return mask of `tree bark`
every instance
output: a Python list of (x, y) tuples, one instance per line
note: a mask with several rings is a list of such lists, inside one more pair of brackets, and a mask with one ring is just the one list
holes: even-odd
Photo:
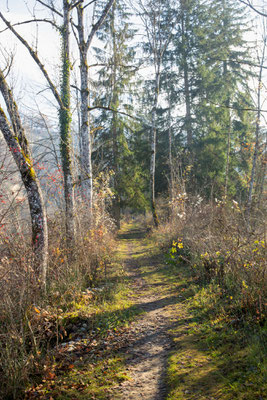
[(64, 183), (65, 213), (66, 215), (66, 231), (67, 243), (71, 248), (75, 241), (76, 232), (75, 225), (75, 212), (74, 189), (72, 170), (71, 138), (71, 122), (70, 99), (70, 50), (69, 46), (70, 26), (70, 6), (68, 0), (63, 0), (63, 25), (61, 29), (62, 41), (62, 69), (61, 96), (62, 105), (59, 111), (60, 139), (60, 146)]
[(152, 116), (151, 139), (151, 149), (150, 172), (150, 195), (151, 207), (153, 218), (154, 223), (157, 228), (159, 224), (158, 216), (156, 211), (155, 196), (155, 178), (156, 156), (156, 138), (157, 134), (156, 123), (156, 114), (158, 106), (159, 91), (160, 77), (160, 65), (157, 65), (156, 68), (155, 79), (154, 98), (154, 102), (152, 110)]
[(251, 173), (249, 191), (247, 205), (247, 217), (249, 220), (251, 210), (253, 193), (254, 181), (255, 181), (256, 169), (258, 157), (259, 149), (259, 138), (260, 124), (261, 110), (260, 112), (261, 106), (261, 101), (262, 79), (263, 67), (265, 56), (267, 38), (265, 37), (263, 45), (263, 49), (260, 67), (259, 75), (258, 80), (257, 103), (257, 107), (258, 109), (256, 118), (255, 139), (255, 145), (253, 157), (253, 161)]
[[(69, 48), (69, 34), (70, 12), (71, 8), (69, 0), (62, 0), (63, 8), (63, 16), (59, 14), (63, 19), (63, 26), (61, 27), (62, 41), (62, 65), (61, 69), (62, 75), (61, 92), (60, 95), (56, 87), (51, 80), (49, 75), (46, 70), (37, 53), (29, 44), (14, 28), (5, 18), (0, 11), (0, 17), (5, 23), (10, 30), (24, 46), (29, 52), (31, 56), (40, 69), (48, 84), (58, 104), (59, 108), (60, 143), (61, 158), (64, 181), (65, 215), (65, 219), (67, 246), (72, 246), (72, 244), (75, 239), (75, 225), (74, 216), (75, 212), (74, 201), (74, 193), (73, 180), (71, 168), (72, 164), (71, 145), (70, 122), (71, 124), (70, 99), (70, 71)], [(43, 5), (50, 9), (50, 6), (42, 2)]]
[(89, 215), (90, 222), (92, 218), (93, 196), (93, 180), (91, 156), (92, 152), (92, 137), (90, 133), (89, 109), (89, 70), (87, 60), (87, 54), (88, 50), (86, 44), (84, 34), (84, 11), (82, 5), (77, 7), (78, 21), (79, 48), (80, 62), (80, 77), (81, 85), (80, 89), (81, 97), (81, 125), (80, 129), (81, 137), (81, 176), (82, 196), (84, 201), (88, 203)]
[(170, 177), (170, 184), (169, 182), (170, 189), (170, 193), (171, 209), (173, 210), (174, 189), (174, 183), (173, 168), (172, 149), (172, 129), (171, 124), (172, 126), (171, 115), (171, 103), (170, 90), (169, 88), (168, 97), (168, 126), (168, 149)]
[(48, 238), (46, 214), (40, 185), (33, 166), (33, 161), (27, 139), (21, 121), (16, 103), (1, 70), (0, 71), (0, 90), (5, 101), (12, 125), (11, 126), (3, 110), (0, 105), (0, 128), (19, 170), (27, 195), (31, 217), (32, 235), (32, 245), (34, 257), (34, 269), (36, 274), (36, 278), (41, 288), (45, 290), (48, 258)]
[(112, 139), (113, 165), (112, 167), (114, 171), (114, 185), (115, 197), (113, 201), (113, 216), (115, 220), (118, 230), (120, 227), (120, 222), (121, 206), (119, 190), (119, 165), (118, 142), (118, 126), (117, 111), (119, 99), (117, 86), (118, 84), (117, 79), (117, 75), (118, 59), (116, 38), (115, 25), (115, 15), (116, 3), (114, 3), (111, 10), (111, 31), (113, 51), (112, 72), (111, 82), (112, 84), (112, 96), (111, 107), (114, 111), (112, 113), (112, 128), (111, 126), (112, 134)]
[(82, 195), (84, 200), (88, 203), (89, 211), (89, 219), (91, 220), (93, 216), (93, 176), (91, 156), (92, 156), (92, 136), (90, 132), (89, 103), (89, 69), (87, 59), (88, 51), (96, 32), (100, 28), (109, 12), (115, 0), (108, 0), (104, 9), (96, 24), (94, 24), (87, 38), (85, 38), (84, 15), (84, 7), (83, 5), (84, 1), (82, 1), (76, 6), (77, 8), (78, 23), (77, 27), (78, 36), (77, 40), (79, 48), (80, 66), (80, 75), (81, 85), (80, 89), (81, 97), (81, 140), (82, 144), (81, 161), (81, 175)]
[[(226, 85), (226, 99), (225, 103), (227, 118), (225, 129), (227, 134), (227, 142), (226, 157), (225, 174), (225, 178), (224, 193), (225, 199), (226, 199), (228, 195), (229, 175), (230, 161), (231, 141), (231, 118), (230, 103), (231, 98), (228, 79), (228, 68), (227, 61), (223, 61), (223, 72), (224, 82)], [(226, 4), (225, 0), (223, 0), (222, 7), (223, 5), (223, 32), (226, 39), (227, 34), (226, 29), (227, 31), (227, 27)]]
[(181, 23), (182, 31), (182, 48), (183, 68), (184, 88), (185, 104), (186, 108), (185, 123), (185, 127), (187, 138), (187, 146), (190, 152), (191, 150), (193, 138), (192, 131), (192, 125), (191, 104), (190, 91), (188, 66), (187, 53), (188, 40), (187, 39), (187, 23), (188, 25), (187, 16), (186, 5), (183, 5), (182, 14), (182, 25)]

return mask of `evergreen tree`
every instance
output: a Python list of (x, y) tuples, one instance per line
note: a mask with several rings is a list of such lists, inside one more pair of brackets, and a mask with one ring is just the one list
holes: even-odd
[(248, 59), (248, 47), (243, 38), (245, 30), (242, 9), (231, 0), (204, 2), (198, 0), (180, 1), (179, 16), (179, 22), (177, 26), (177, 33), (174, 37), (175, 54), (177, 67), (180, 73), (181, 83), (176, 91), (178, 99), (181, 98), (180, 107), (185, 109), (185, 115), (182, 121), (182, 134), (188, 154), (187, 164), (193, 165), (189, 186), (193, 191), (195, 186), (201, 186), (204, 192), (209, 193), (214, 190), (219, 196), (229, 192), (234, 195), (238, 178), (235, 172), (237, 159), (237, 143), (240, 137), (249, 136), (250, 132), (238, 131), (237, 127), (242, 125), (242, 113), (234, 105), (240, 103), (250, 104), (249, 97), (244, 98), (247, 93), (248, 72), (242, 61)]
[(120, 222), (120, 217), (121, 209), (127, 205), (136, 206), (140, 204), (144, 205), (144, 200), (142, 191), (143, 181), (142, 174), (135, 161), (133, 153), (130, 147), (130, 139), (137, 125), (134, 122), (120, 113), (121, 110), (131, 112), (133, 97), (133, 80), (137, 68), (134, 64), (135, 49), (131, 42), (135, 32), (131, 27), (129, 21), (130, 15), (128, 10), (124, 1), (117, 0), (112, 7), (110, 14), (102, 28), (98, 33), (98, 38), (105, 44), (103, 48), (97, 48), (96, 51), (99, 62), (105, 66), (99, 71), (102, 93), (96, 97), (95, 103), (110, 109), (109, 111), (103, 110), (97, 119), (97, 124), (101, 125), (102, 129), (98, 131), (95, 140), (96, 148), (101, 147), (101, 152), (97, 151), (95, 154), (95, 159), (102, 159), (104, 165), (114, 171), (113, 182), (114, 197), (112, 214), (119, 228)]

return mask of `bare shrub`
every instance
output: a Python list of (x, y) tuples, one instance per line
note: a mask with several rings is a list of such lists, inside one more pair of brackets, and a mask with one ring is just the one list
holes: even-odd
[[(267, 274), (266, 261), (266, 232), (263, 218), (258, 218), (257, 223), (252, 227), (247, 225), (243, 212), (236, 201), (220, 201), (205, 203), (199, 195), (189, 199), (184, 195), (183, 215), (179, 212), (174, 213), (167, 223), (161, 226), (153, 233), (160, 246), (164, 248), (174, 248), (175, 260), (186, 262), (202, 280), (218, 284), (226, 295), (234, 296), (240, 315), (250, 315), (255, 321), (262, 322), (266, 319), (267, 284), (266, 280)], [(178, 247), (179, 239), (183, 246)], [(187, 254), (184, 253), (187, 248)]]
[(30, 239), (30, 229), (22, 218), (16, 222), (14, 218), (14, 207), (9, 207), (9, 213), (5, 213), (5, 223), (0, 232), (0, 245), (1, 249), (0, 266), (0, 288), (2, 299), (0, 303), (0, 398), (19, 398), (21, 392), (32, 376), (41, 372), (45, 366), (46, 355), (49, 349), (54, 346), (67, 335), (62, 320), (63, 312), (68, 312), (84, 290), (90, 286), (102, 285), (109, 277), (109, 267), (115, 250), (114, 233), (114, 224), (107, 211), (108, 205), (113, 193), (109, 189), (109, 174), (102, 174), (95, 182), (94, 217), (93, 221), (88, 220), (88, 210), (85, 202), (80, 201), (77, 216), (78, 236), (74, 249), (69, 249), (66, 245), (63, 215), (60, 209), (51, 214), (48, 220), (49, 230), (49, 265), (47, 277), (47, 293), (41, 293), (32, 268), (33, 262)]

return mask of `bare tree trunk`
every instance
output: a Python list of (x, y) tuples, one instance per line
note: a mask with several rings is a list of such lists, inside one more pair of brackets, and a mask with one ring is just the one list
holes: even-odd
[(89, 219), (91, 220), (92, 216), (93, 198), (93, 180), (91, 156), (92, 150), (92, 137), (90, 133), (89, 109), (89, 70), (87, 60), (87, 54), (88, 50), (86, 44), (84, 34), (84, 11), (81, 5), (77, 7), (78, 21), (79, 48), (80, 62), (80, 76), (81, 84), (80, 88), (81, 96), (81, 180), (83, 200), (88, 203), (89, 213)]
[(28, 143), (21, 121), (16, 103), (3, 75), (0, 69), (0, 90), (5, 101), (12, 125), (11, 126), (2, 108), (0, 106), (0, 128), (19, 170), (27, 195), (30, 210), (32, 230), (32, 244), (34, 256), (34, 266), (36, 274), (36, 278), (43, 290), (45, 289), (48, 257), (48, 238), (46, 214), (41, 190), (39, 182), (33, 167), (33, 162)]
[[(229, 176), (230, 159), (231, 143), (231, 124), (230, 103), (230, 96), (231, 95), (227, 94), (227, 98), (225, 103), (227, 115), (226, 131), (227, 133), (227, 152), (226, 157), (225, 176), (224, 195), (226, 200), (228, 194)], [(225, 78), (225, 81), (227, 81), (227, 63), (228, 62), (224, 61), (223, 66), (223, 74)]]
[(116, 38), (115, 25), (115, 3), (114, 3), (111, 10), (111, 30), (113, 51), (112, 80), (112, 95), (111, 108), (114, 110), (112, 114), (112, 124), (111, 131), (112, 129), (113, 155), (113, 165), (112, 167), (114, 171), (114, 181), (115, 197), (113, 201), (113, 216), (115, 220), (118, 229), (120, 228), (121, 208), (120, 196), (119, 191), (119, 161), (118, 138), (118, 126), (117, 113), (119, 98), (117, 84), (118, 86), (117, 77), (118, 59)]
[(227, 198), (228, 192), (229, 172), (230, 159), (231, 141), (231, 125), (230, 116), (229, 118), (229, 123), (227, 127), (227, 155), (226, 159), (225, 176), (225, 183), (224, 194), (225, 198)]
[[(228, 79), (228, 68), (227, 61), (223, 61), (223, 72), (224, 82), (226, 85), (226, 97), (225, 104), (227, 116), (226, 127), (225, 125), (225, 130), (227, 134), (227, 144), (226, 157), (225, 174), (224, 195), (226, 200), (228, 194), (229, 176), (230, 161), (231, 141), (231, 121), (230, 102), (230, 98), (231, 98)], [(223, 11), (223, 32), (226, 39), (227, 36), (227, 16), (226, 1), (224, 0), (222, 1)]]
[(155, 85), (154, 102), (152, 110), (152, 116), (151, 139), (151, 149), (150, 172), (150, 195), (151, 207), (154, 223), (157, 228), (159, 224), (158, 216), (156, 211), (155, 196), (155, 177), (156, 155), (156, 137), (157, 133), (156, 124), (156, 115), (158, 104), (159, 93), (160, 75), (160, 70), (159, 72), (160, 67), (158, 64), (156, 68), (155, 81)]
[(257, 103), (257, 107), (258, 109), (256, 118), (255, 139), (255, 145), (253, 157), (253, 162), (252, 166), (250, 182), (248, 198), (247, 207), (247, 217), (249, 220), (251, 210), (252, 202), (253, 190), (256, 172), (256, 168), (257, 164), (259, 149), (259, 136), (260, 124), (261, 110), (260, 112), (261, 106), (261, 101), (262, 79), (262, 75), (265, 56), (267, 38), (265, 37), (263, 45), (263, 50), (262, 55), (258, 80)]
[(183, 69), (184, 86), (185, 104), (186, 108), (185, 123), (185, 127), (187, 138), (187, 147), (191, 153), (192, 142), (193, 138), (192, 131), (192, 126), (191, 103), (190, 94), (189, 75), (187, 59), (187, 45), (188, 47), (187, 33), (186, 31), (188, 23), (188, 18), (187, 14), (186, 5), (183, 5), (182, 18), (182, 47)]
[(77, 9), (78, 23), (77, 27), (78, 36), (77, 40), (79, 48), (80, 64), (80, 75), (81, 85), (80, 89), (81, 95), (81, 140), (82, 144), (81, 159), (81, 171), (82, 191), (83, 199), (88, 203), (89, 211), (89, 218), (91, 221), (93, 214), (92, 208), (93, 206), (93, 176), (91, 156), (92, 156), (92, 136), (90, 132), (89, 105), (89, 69), (87, 59), (88, 51), (94, 36), (97, 31), (103, 23), (115, 0), (108, 0), (104, 9), (98, 20), (93, 26), (87, 38), (85, 38), (84, 13), (84, 1), (79, 2), (77, 5)]
[(119, 168), (118, 164), (119, 162), (118, 155), (118, 151), (117, 118), (117, 113), (113, 111), (112, 122), (112, 130), (113, 152), (113, 163), (114, 177), (114, 181), (115, 197), (113, 201), (113, 216), (115, 220), (118, 230), (120, 227), (121, 211), (121, 207), (120, 196), (118, 192), (119, 188), (119, 175), (118, 177), (119, 172)]
[(170, 193), (171, 209), (173, 210), (174, 187), (174, 180), (172, 152), (172, 130), (171, 123), (172, 125), (171, 116), (171, 106), (170, 89), (168, 92), (168, 107), (169, 105), (168, 114), (168, 138), (169, 150), (168, 148), (169, 155), (169, 159), (170, 179), (169, 183), (170, 189)]

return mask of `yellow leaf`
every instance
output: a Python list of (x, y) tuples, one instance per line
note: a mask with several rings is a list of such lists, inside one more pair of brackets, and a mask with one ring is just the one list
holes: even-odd
[(34, 306), (34, 311), (35, 309), (36, 313), (40, 313), (40, 310), (35, 307)]

